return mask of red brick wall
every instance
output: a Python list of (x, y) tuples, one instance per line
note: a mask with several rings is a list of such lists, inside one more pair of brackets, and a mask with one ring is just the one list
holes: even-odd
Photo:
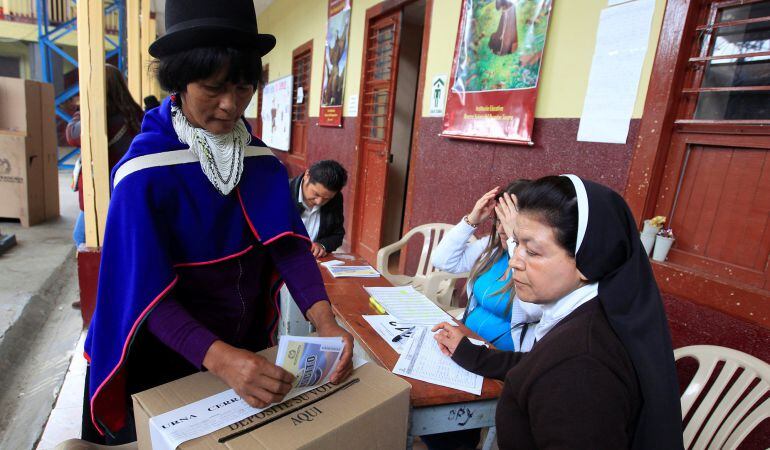
[(531, 147), (505, 144), (492, 144), (474, 141), (452, 140), (439, 136), (442, 126), (442, 118), (422, 118), (419, 133), (419, 157), (412, 168), (416, 182), (413, 188), (413, 214), (409, 224), (409, 228), (428, 222), (455, 222), (472, 207), (476, 199), (495, 185), (504, 185), (516, 178), (536, 178), (550, 174), (573, 173), (607, 185), (620, 192), (624, 190), (633, 147), (640, 122), (632, 119), (627, 145), (589, 143), (576, 141), (579, 119), (536, 119), (533, 138), (535, 145)]

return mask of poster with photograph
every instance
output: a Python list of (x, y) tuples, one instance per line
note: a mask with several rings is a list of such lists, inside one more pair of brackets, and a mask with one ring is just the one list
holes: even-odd
[(271, 82), (265, 85), (262, 92), (263, 95), (261, 116), (263, 125), (262, 130), (262, 139), (268, 146), (278, 150), (288, 151), (290, 146), (291, 132), (292, 92), (292, 76), (290, 75)]
[(319, 122), (319, 126), (342, 127), (342, 113), (346, 67), (349, 37), (351, 9), (351, 0), (329, 0), (328, 11), (328, 21), (325, 48), (324, 71)]
[(449, 137), (519, 144), (532, 144), (532, 133), (539, 75), (553, 0), (464, 0), (453, 64), (452, 77), (447, 98), (442, 135)]

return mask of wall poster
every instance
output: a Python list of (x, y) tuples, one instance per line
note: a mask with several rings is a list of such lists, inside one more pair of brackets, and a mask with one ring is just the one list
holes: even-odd
[(346, 67), (347, 60), (351, 10), (351, 0), (329, 0), (327, 32), (325, 48), (324, 67), (324, 79), (322, 89), (321, 104), (319, 122), (319, 126), (342, 127), (342, 113)]
[(291, 75), (285, 77), (275, 80), (265, 85), (262, 92), (263, 97), (261, 115), (263, 127), (262, 134), (262, 139), (265, 144), (274, 149), (285, 151), (289, 151), (291, 132), (292, 94), (293, 84), (293, 80)]
[(464, 0), (454, 57), (452, 73), (445, 112), (442, 136), (487, 141), (520, 144), (532, 144), (532, 133), (539, 75), (553, 0)]

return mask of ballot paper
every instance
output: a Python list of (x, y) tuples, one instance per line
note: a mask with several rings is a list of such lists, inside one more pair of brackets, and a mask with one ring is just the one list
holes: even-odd
[(402, 324), (433, 325), (443, 322), (448, 322), (454, 326), (454, 321), (452, 317), (440, 308), (423, 294), (417, 291), (411, 286), (401, 286), (399, 287), (365, 287), (365, 289), (374, 299)]
[(418, 327), (408, 342), (408, 348), (401, 356), (393, 369), (393, 373), (407, 377), (471, 393), (477, 395), (481, 395), (483, 377), (468, 371), (459, 366), (449, 357), (442, 353), (429, 327)]
[[(276, 365), (282, 367), (295, 377), (293, 389), (313, 387), (326, 383), (337, 364), (344, 348), (344, 340), (340, 337), (310, 337), (288, 336), (280, 336)], [(293, 397), (292, 392), (288, 392), (287, 398)]]
[[(182, 443), (205, 435), (230, 425), (272, 407), (274, 403), (264, 408), (255, 408), (248, 405), (234, 390), (230, 389), (149, 419), (149, 426), (153, 450), (174, 450)], [(339, 337), (326, 338), (310, 337), (281, 336), (276, 364), (296, 375), (293, 389), (284, 398), (289, 399), (309, 391), (320, 385), (327, 383), (340, 358), (345, 342)], [(365, 360), (355, 359), (354, 368), (366, 364)], [(173, 428), (167, 427), (169, 423), (174, 423)]]
[[(363, 317), (369, 324), (388, 344), (392, 348), (400, 355), (408, 344), (409, 339), (414, 332), (408, 332), (413, 326), (408, 324), (404, 325), (397, 322), (394, 316), (390, 315), (363, 315)], [(396, 342), (393, 342), (393, 338), (403, 333), (408, 333)]]
[(367, 265), (361, 266), (334, 265), (326, 267), (334, 278), (351, 277), (366, 278), (373, 277), (378, 277), (381, 275), (372, 267)]

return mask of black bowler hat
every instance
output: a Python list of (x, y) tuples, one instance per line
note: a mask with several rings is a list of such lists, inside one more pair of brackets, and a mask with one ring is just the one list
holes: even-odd
[(275, 47), (276, 41), (274, 35), (258, 33), (255, 9), (252, 0), (166, 0), (165, 19), (166, 33), (150, 45), (149, 53), (156, 58), (194, 48), (216, 46), (257, 49), (262, 57)]

